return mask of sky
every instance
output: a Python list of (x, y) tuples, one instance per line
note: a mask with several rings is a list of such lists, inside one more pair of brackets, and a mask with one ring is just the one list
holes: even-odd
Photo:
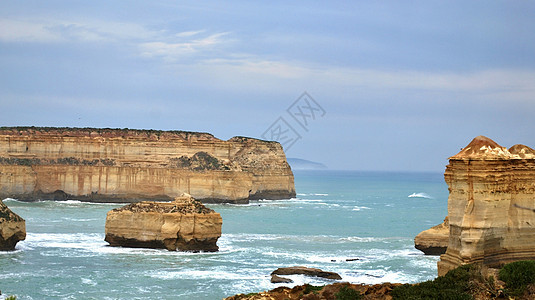
[(443, 172), (448, 159), (478, 135), (485, 135), (506, 148), (518, 143), (535, 147), (535, 1), (151, 1), (0, 1), (0, 126), (45, 126), (123, 128), (201, 131), (225, 140), (235, 136), (246, 136), (280, 141), (287, 156), (320, 162), (332, 169), (354, 170)]

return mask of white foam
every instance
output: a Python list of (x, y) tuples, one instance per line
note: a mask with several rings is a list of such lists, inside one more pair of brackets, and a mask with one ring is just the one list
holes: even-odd
[(364, 210), (371, 209), (371, 208), (364, 206), (354, 206), (352, 210), (355, 211), (359, 211)]
[(425, 193), (421, 192), (419, 193), (413, 193), (407, 197), (411, 198), (418, 198), (433, 199), (433, 197)]

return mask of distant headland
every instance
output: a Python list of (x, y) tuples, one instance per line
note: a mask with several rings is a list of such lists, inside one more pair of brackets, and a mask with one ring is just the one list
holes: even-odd
[(281, 199), (295, 197), (294, 177), (282, 148), (278, 142), (268, 141), (245, 137), (234, 137), (226, 141), (215, 138), (212, 134), (199, 132), (96, 128), (16, 127), (0, 127), (0, 197), (31, 201), (42, 199), (62, 200), (69, 199), (94, 202), (136, 202), (142, 200), (158, 200), (168, 201), (186, 192), (202, 202), (246, 203), (252, 199)]

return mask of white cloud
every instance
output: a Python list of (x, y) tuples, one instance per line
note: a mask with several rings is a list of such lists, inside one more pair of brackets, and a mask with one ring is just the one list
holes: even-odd
[(97, 20), (79, 20), (75, 21), (67, 20), (60, 20), (38, 19), (34, 20), (20, 19), (0, 19), (0, 41), (7, 42), (25, 42), (44, 43), (71, 42), (75, 41), (86, 42), (105, 41), (109, 42), (128, 41), (134, 41), (160, 38), (165, 35), (163, 31), (149, 30), (140, 25), (132, 23), (112, 22)]
[(16, 20), (0, 19), (0, 40), (6, 42), (54, 42), (61, 41), (62, 39), (61, 35), (49, 28), (49, 24)]
[[(176, 42), (172, 42), (162, 41), (141, 43), (139, 47), (142, 56), (149, 57), (159, 57), (168, 62), (177, 61), (187, 55), (198, 53), (201, 51), (211, 50), (215, 46), (224, 43), (225, 41), (222, 37), (229, 33), (226, 32), (209, 35), (205, 37), (193, 39), (182, 39), (182, 41)], [(181, 37), (189, 37), (197, 35), (203, 31), (198, 31), (196, 32), (185, 32), (176, 34)]]

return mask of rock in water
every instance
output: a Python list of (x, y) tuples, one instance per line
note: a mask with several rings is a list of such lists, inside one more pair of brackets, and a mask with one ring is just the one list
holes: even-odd
[(278, 276), (278, 275), (273, 274), (271, 277), (271, 283), (293, 283), (293, 280), (288, 278)]
[(319, 277), (329, 279), (340, 280), (342, 279), (340, 275), (336, 273), (324, 271), (320, 269), (304, 267), (305, 266), (295, 266), (293, 267), (289, 267), (279, 268), (271, 273), (271, 275), (303, 275), (315, 277)]
[(25, 220), (13, 212), (0, 200), (0, 251), (5, 251), (14, 250), (16, 245), (19, 241), (24, 240), (26, 236)]
[(454, 156), (450, 157), (445, 173), (445, 180), (449, 187), (448, 212), (450, 227), (449, 241), (446, 253), (442, 255), (438, 264), (438, 274), (443, 275), (461, 264), (480, 263), (493, 269), (514, 261), (535, 259), (535, 188), (535, 150), (523, 145), (516, 145), (507, 149), (488, 138), (479, 136)]
[(105, 229), (106, 234), (105, 239), (112, 246), (117, 246), (141, 248), (161, 248), (170, 250), (191, 251), (204, 251), (211, 252), (218, 251), (217, 240), (221, 235), (222, 219), (220, 215), (202, 204), (189, 195), (185, 194), (172, 202), (153, 202), (145, 201), (131, 204), (109, 211), (107, 215)]
[(444, 222), (420, 233), (415, 237), (415, 248), (423, 252), (427, 255), (440, 255), (445, 253), (449, 242), (449, 219), (447, 216), (444, 221)]

